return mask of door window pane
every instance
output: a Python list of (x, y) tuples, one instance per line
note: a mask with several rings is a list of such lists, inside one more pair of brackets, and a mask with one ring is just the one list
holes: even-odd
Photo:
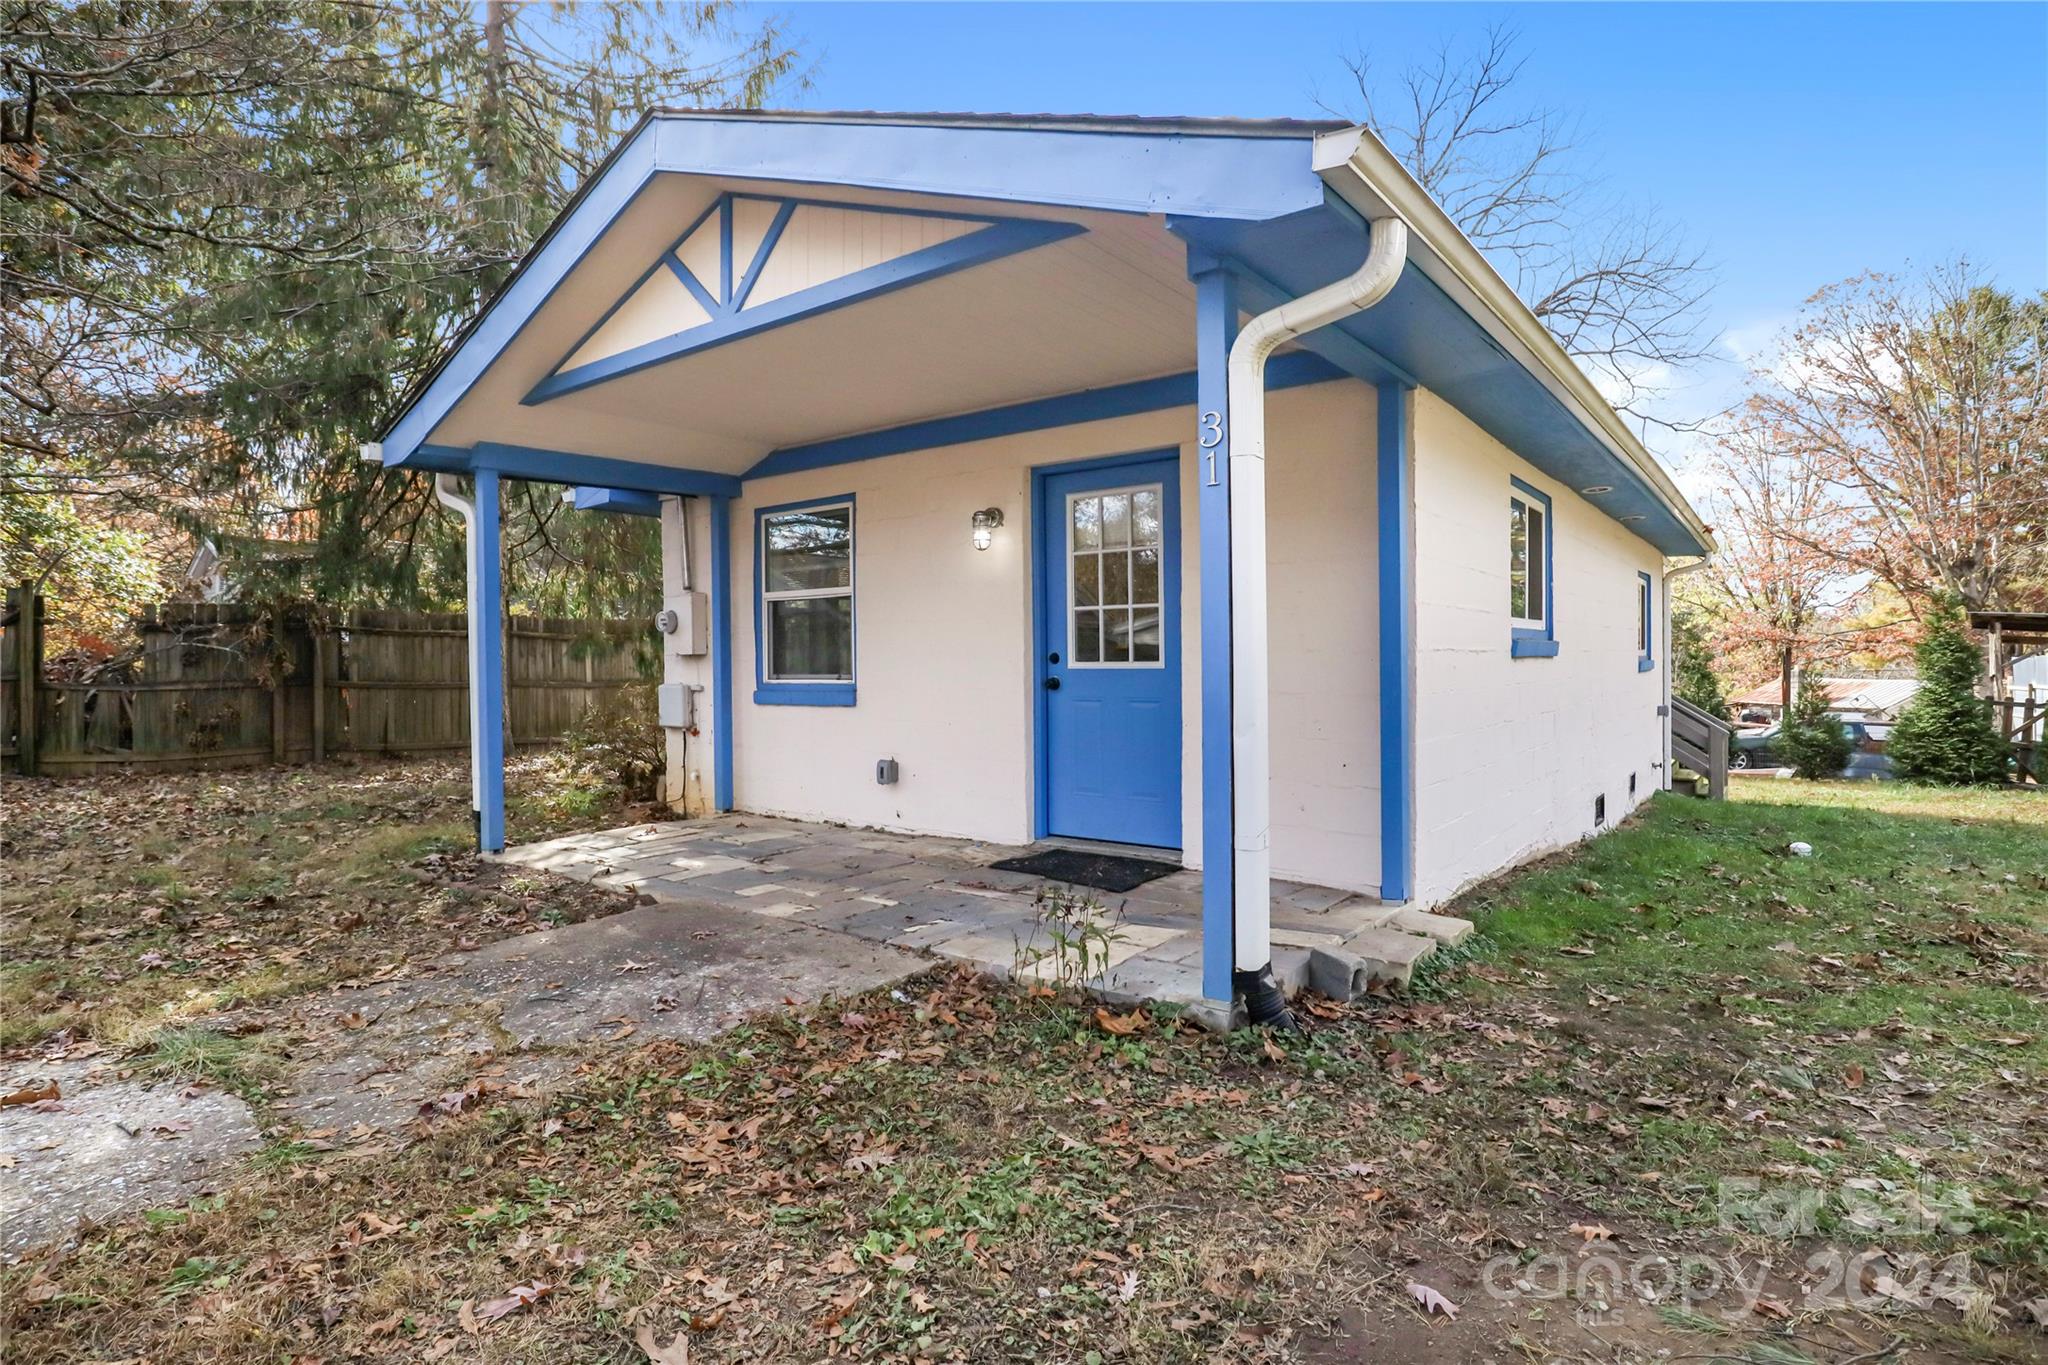
[(1071, 664), (1163, 664), (1161, 565), (1165, 533), (1163, 489), (1158, 485), (1094, 494), (1069, 500), (1070, 562)]
[(1100, 604), (1100, 569), (1101, 555), (1083, 553), (1075, 555), (1073, 587), (1074, 601), (1077, 606), (1093, 606)]
[(1100, 502), (1095, 498), (1084, 498), (1073, 501), (1073, 543), (1076, 548), (1095, 548), (1101, 545)]
[(1135, 550), (1132, 559), (1132, 602), (1137, 603), (1159, 603), (1161, 599), (1160, 591), (1159, 550), (1155, 548)]
[(1075, 636), (1073, 648), (1073, 663), (1093, 663), (1101, 661), (1100, 630), (1101, 613), (1097, 610), (1087, 609), (1075, 612)]
[(1105, 605), (1116, 605), (1131, 602), (1129, 553), (1121, 551), (1111, 551), (1101, 555), (1102, 571), (1102, 599)]
[(1103, 547), (1125, 546), (1130, 543), (1130, 528), (1131, 502), (1130, 495), (1125, 493), (1106, 494), (1102, 499)]
[(1130, 662), (1131, 613), (1128, 609), (1108, 609), (1103, 612), (1103, 662)]

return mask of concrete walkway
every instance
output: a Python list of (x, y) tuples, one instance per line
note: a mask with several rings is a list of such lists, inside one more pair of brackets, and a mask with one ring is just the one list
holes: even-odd
[(415, 1125), (502, 1096), (546, 1093), (602, 1048), (666, 1039), (708, 1040), (750, 1015), (887, 986), (930, 968), (923, 956), (826, 929), (714, 907), (653, 906), (497, 942), (422, 964), (418, 974), (202, 1020), (204, 1025), (248, 1034), (267, 1060), (265, 1122), (240, 1098), (216, 1088), (137, 1079), (116, 1056), (78, 1061), (25, 1059), (0, 1066), (6, 1093), (56, 1087), (50, 1100), (0, 1107), (0, 1263), (69, 1236), (81, 1219), (107, 1220), (155, 1207), (176, 1207), (230, 1178), (236, 1159), (261, 1145), (264, 1125), (318, 1150), (343, 1149), (365, 1157), (407, 1141)]
[[(1001, 975), (1046, 978), (1059, 961), (1039, 898), (1049, 884), (1039, 877), (994, 869), (990, 864), (1028, 850), (965, 840), (904, 835), (749, 815), (640, 825), (558, 838), (507, 850), (502, 861), (645, 894), (662, 903), (738, 909), (769, 920), (806, 924), (970, 964)], [(1441, 942), (1455, 942), (1472, 928), (1466, 921), (1387, 906), (1368, 896), (1276, 880), (1273, 907), (1275, 969), (1290, 994), (1305, 984), (1346, 999), (1376, 980), (1405, 983), (1413, 965)], [(1088, 919), (1099, 931), (1100, 954), (1085, 986), (1111, 1002), (1164, 1001), (1183, 1007), (1211, 1027), (1229, 1024), (1223, 1007), (1201, 995), (1201, 875), (1183, 870), (1121, 894), (1080, 889), (1096, 903)]]

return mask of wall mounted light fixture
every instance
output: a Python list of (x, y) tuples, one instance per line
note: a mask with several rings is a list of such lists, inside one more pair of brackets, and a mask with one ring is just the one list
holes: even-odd
[(1613, 486), (1602, 484), (1593, 484), (1580, 489), (1581, 494), (1587, 496), (1595, 496), (1613, 492)]
[(992, 531), (1004, 525), (1004, 513), (1000, 507), (990, 507), (975, 511), (972, 515), (972, 539), (974, 548), (981, 552), (987, 550), (992, 542)]

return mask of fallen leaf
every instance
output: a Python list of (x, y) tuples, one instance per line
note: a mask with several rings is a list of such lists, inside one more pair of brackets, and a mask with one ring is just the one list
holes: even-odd
[(1854, 1089), (1859, 1088), (1863, 1085), (1865, 1078), (1865, 1069), (1859, 1064), (1852, 1064), (1844, 1071), (1844, 1081), (1848, 1088)]
[(1117, 1036), (1128, 1036), (1142, 1031), (1148, 1022), (1144, 1010), (1139, 1008), (1126, 1015), (1120, 1015), (1099, 1006), (1095, 1012), (1095, 1021), (1106, 1031)]
[(34, 1104), (45, 1101), (60, 1099), (60, 1088), (54, 1080), (39, 1087), (30, 1086), (0, 1097), (0, 1108)]
[(1580, 1236), (1585, 1243), (1589, 1244), (1596, 1241), (1606, 1242), (1612, 1238), (1612, 1230), (1601, 1224), (1588, 1224), (1573, 1222), (1568, 1229), (1571, 1234)]
[(687, 1331), (677, 1333), (666, 1347), (658, 1345), (651, 1325), (643, 1323), (636, 1330), (634, 1340), (646, 1356), (648, 1365), (689, 1365), (689, 1337)]
[(1439, 1314), (1454, 1321), (1459, 1308), (1435, 1289), (1419, 1282), (1411, 1281), (1406, 1284), (1407, 1291), (1422, 1307), (1426, 1316)]
[(513, 1287), (505, 1296), (487, 1301), (478, 1305), (475, 1311), (477, 1318), (484, 1322), (492, 1322), (539, 1301), (554, 1291), (554, 1285), (543, 1281), (535, 1281)]

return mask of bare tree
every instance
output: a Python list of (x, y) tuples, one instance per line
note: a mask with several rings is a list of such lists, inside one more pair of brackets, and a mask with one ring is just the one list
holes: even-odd
[(1495, 27), (1477, 49), (1465, 53), (1446, 43), (1427, 61), (1383, 79), (1363, 50), (1345, 62), (1356, 93), (1330, 111), (1369, 125), (1476, 245), (1483, 249), (1565, 348), (1611, 380), (1619, 395), (1617, 407), (1650, 421), (1639, 405), (1654, 394), (1662, 377), (1709, 354), (1713, 338), (1703, 335), (1701, 307), (1713, 275), (1703, 256), (1657, 215), (1599, 195), (1599, 183), (1581, 164), (1569, 121), (1561, 111), (1516, 99), (1524, 64), (1515, 32)]
[(2029, 300), (1996, 289), (1965, 261), (1936, 268), (1917, 281), (1872, 274), (1824, 289), (1813, 297), (1770, 373), (1761, 374), (1749, 418), (1756, 440), (1803, 466), (1824, 485), (1837, 510), (1825, 528), (1784, 527), (1783, 534), (1802, 540), (1843, 573), (1873, 576), (1916, 604), (1950, 596), (1969, 609), (2018, 607), (2048, 598), (2048, 308), (2048, 295)]

